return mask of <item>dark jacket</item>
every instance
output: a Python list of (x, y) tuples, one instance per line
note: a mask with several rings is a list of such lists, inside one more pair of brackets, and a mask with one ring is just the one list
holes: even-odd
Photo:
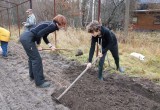
[(93, 55), (94, 55), (96, 41), (97, 43), (99, 39), (99, 43), (101, 46), (101, 39), (102, 41), (102, 54), (106, 53), (106, 52), (112, 48), (112, 46), (117, 45), (117, 40), (115, 34), (107, 28), (103, 26), (101, 26), (101, 31), (100, 29), (101, 33), (101, 36), (93, 37), (92, 35), (91, 41), (91, 45), (89, 55), (89, 62), (92, 62)]
[(41, 39), (42, 37), (44, 41), (47, 45), (49, 42), (47, 38), (48, 35), (53, 32), (57, 30), (58, 30), (58, 28), (55, 21), (46, 21), (44, 22), (43, 22), (39, 24), (34, 28), (30, 30), (35, 36), (34, 41), (37, 41), (37, 44), (39, 44)]

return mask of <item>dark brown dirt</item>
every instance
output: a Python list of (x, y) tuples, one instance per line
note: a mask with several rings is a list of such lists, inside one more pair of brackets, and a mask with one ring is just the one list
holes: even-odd
[[(127, 75), (111, 74), (104, 72), (104, 81), (102, 81), (98, 80), (97, 76), (97, 72), (98, 71), (93, 68), (92, 68), (83, 76), (76, 83), (60, 100), (61, 103), (68, 107), (72, 110), (160, 110), (160, 86), (146, 79), (128, 77)], [(73, 82), (76, 77), (85, 69), (85, 66), (77, 64), (73, 64), (75, 65), (70, 65), (68, 69), (67, 68), (64, 72), (67, 76), (69, 81)], [(59, 97), (58, 96), (59, 92), (57, 92), (52, 95)]]
[(105, 79), (102, 81), (98, 80), (97, 75), (97, 68), (93, 68), (87, 71), (73, 87), (60, 99), (61, 105), (58, 104), (53, 101), (52, 100), (51, 94), (57, 98), (64, 90), (64, 88), (67, 88), (81, 72), (85, 69), (85, 65), (82, 65), (76, 61), (72, 60), (72, 61), (68, 60), (64, 57), (56, 53), (40, 52), (43, 60), (44, 73), (47, 79), (52, 83), (51, 87), (44, 89), (37, 88), (34, 83), (29, 81), (28, 74), (28, 69), (27, 58), (21, 45), (14, 42), (9, 42), (9, 55), (8, 59), (0, 58), (0, 75), (1, 73), (0, 82), (0, 110), (70, 110), (68, 109), (75, 110), (160, 110), (160, 87), (154, 83), (146, 79), (136, 78), (131, 78), (126, 75), (111, 74), (104, 72)]
[(96, 76), (96, 72), (92, 71), (93, 72), (90, 71), (82, 77), (66, 95), (64, 95), (60, 101), (67, 106), (73, 110), (160, 110), (160, 87), (147, 80), (136, 78), (130, 78), (126, 76), (116, 75), (118, 74), (109, 74), (105, 73), (106, 75), (105, 80), (103, 81), (98, 80)]

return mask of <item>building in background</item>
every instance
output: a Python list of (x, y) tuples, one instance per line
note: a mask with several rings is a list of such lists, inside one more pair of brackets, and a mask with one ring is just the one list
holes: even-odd
[(132, 13), (134, 13), (134, 16), (132, 18), (132, 24), (134, 25), (134, 29), (143, 30), (160, 30), (160, 9), (156, 9), (152, 10), (136, 10)]
[(132, 25), (134, 25), (134, 29), (139, 30), (149, 30), (153, 31), (156, 30), (160, 30), (160, 0), (138, 0), (138, 5), (139, 5), (137, 9), (138, 10), (134, 10), (133, 13), (131, 21)]

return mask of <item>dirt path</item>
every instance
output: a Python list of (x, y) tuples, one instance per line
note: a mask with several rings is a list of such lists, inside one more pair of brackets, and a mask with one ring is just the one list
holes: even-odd
[(100, 82), (97, 78), (97, 70), (92, 68), (68, 91), (66, 95), (63, 96), (60, 100), (63, 105), (59, 105), (55, 103), (52, 99), (51, 94), (57, 97), (63, 92), (64, 88), (68, 87), (73, 80), (85, 69), (85, 65), (80, 65), (79, 62), (66, 60), (64, 57), (55, 53), (51, 54), (46, 53), (41, 51), (42, 60), (43, 58), (44, 72), (46, 77), (52, 84), (50, 88), (44, 89), (39, 88), (35, 87), (34, 82), (29, 81), (28, 74), (28, 67), (27, 58), (20, 44), (14, 42), (10, 42), (9, 51), (9, 58), (7, 59), (0, 58), (0, 110), (68, 110), (69, 108), (72, 110), (160, 110), (160, 86), (157, 85), (145, 79), (135, 78), (129, 78), (128, 76), (115, 74), (109, 74), (105, 71), (105, 80)]
[[(54, 90), (56, 88), (55, 84), (53, 87), (54, 82), (51, 81), (53, 86), (47, 89), (36, 88), (34, 82), (31, 82), (28, 77), (28, 69), (27, 60), (23, 50), (21, 46), (20, 45), (13, 42), (11, 42), (9, 48), (9, 55), (8, 59), (6, 59), (0, 58), (0, 103), (0, 110), (48, 110), (65, 109), (67, 110), (67, 108), (62, 106), (56, 105), (51, 99), (51, 94)], [(51, 80), (53, 79), (48, 79)]]

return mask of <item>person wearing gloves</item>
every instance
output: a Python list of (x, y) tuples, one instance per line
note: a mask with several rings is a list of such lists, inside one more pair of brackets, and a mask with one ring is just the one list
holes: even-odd
[(32, 11), (32, 9), (28, 9), (26, 12), (28, 16), (26, 22), (21, 23), (23, 24), (25, 29), (24, 30), (24, 31), (28, 31), (36, 26), (36, 18)]
[(2, 51), (2, 56), (3, 58), (7, 58), (8, 54), (8, 43), (10, 39), (10, 33), (7, 29), (0, 27), (0, 39)]
[(103, 74), (102, 76), (104, 61), (105, 61), (105, 57), (107, 53), (108, 50), (110, 50), (115, 61), (116, 67), (116, 69), (120, 71), (121, 73), (121, 69), (119, 65), (119, 60), (118, 45), (116, 37), (114, 33), (107, 28), (103, 26), (101, 26), (101, 24), (97, 21), (92, 21), (94, 22), (90, 22), (90, 24), (86, 27), (89, 34), (90, 32), (92, 36), (91, 41), (91, 45), (89, 55), (89, 63), (87, 65), (88, 68), (90, 68), (95, 49), (95, 46), (96, 42), (100, 44), (98, 45), (101, 45), (102, 50), (101, 54), (100, 51), (98, 55), (100, 58), (99, 65), (98, 69), (99, 67), (98, 78), (101, 80), (103, 80)]
[(39, 53), (35, 42), (40, 41), (40, 40), (42, 37), (44, 41), (54, 52), (56, 48), (55, 47), (53, 44), (51, 44), (47, 38), (49, 34), (53, 32), (62, 28), (66, 27), (67, 22), (66, 18), (62, 15), (58, 15), (53, 18), (53, 21), (45, 21), (39, 24), (34, 28), (29, 31), (24, 32), (20, 37), (20, 41), (29, 58), (28, 62), (29, 64), (29, 72), (30, 80), (35, 80), (36, 87), (37, 86), (42, 88), (49, 87), (50, 85), (50, 83), (46, 81), (45, 80), (43, 73), (43, 69), (42, 60)]

